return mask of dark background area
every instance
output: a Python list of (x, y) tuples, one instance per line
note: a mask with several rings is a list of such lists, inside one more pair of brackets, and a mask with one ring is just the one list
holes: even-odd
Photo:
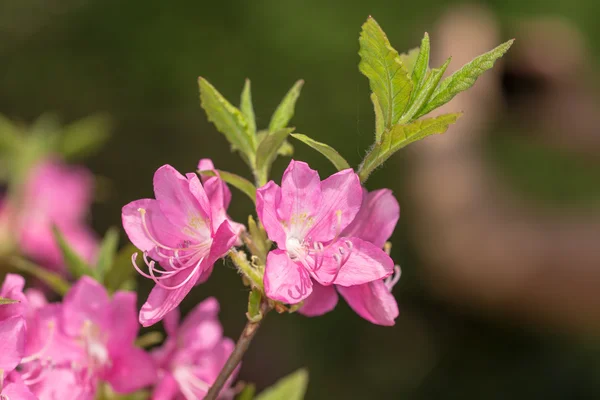
[[(98, 233), (120, 223), (120, 207), (133, 199), (152, 196), (152, 173), (165, 162), (182, 171), (193, 171), (199, 158), (211, 157), (218, 168), (248, 176), (238, 155), (230, 153), (226, 141), (206, 119), (198, 100), (197, 76), (205, 77), (236, 105), (245, 77), (252, 81), (254, 107), (260, 129), (267, 126), (271, 113), (297, 78), (306, 80), (292, 124), (300, 132), (335, 146), (351, 164), (356, 166), (372, 141), (374, 121), (367, 80), (358, 72), (358, 33), (366, 17), (373, 14), (399, 52), (417, 46), (424, 31), (431, 32), (433, 50), (445, 40), (434, 31), (442, 15), (460, 3), (448, 1), (240, 1), (236, 2), (77, 0), (5, 0), (0, 3), (0, 113), (28, 122), (45, 112), (55, 112), (65, 123), (96, 112), (107, 113), (115, 123), (112, 138), (105, 148), (86, 162), (102, 178), (98, 203), (93, 207), (92, 222)], [(439, 252), (436, 242), (415, 243), (423, 238), (413, 234), (413, 225), (427, 222), (417, 217), (419, 205), (406, 182), (413, 172), (411, 158), (420, 151), (409, 147), (374, 175), (367, 188), (392, 187), (403, 209), (393, 241), (392, 257), (403, 267), (403, 277), (394, 290), (401, 312), (395, 327), (385, 329), (362, 320), (341, 300), (336, 311), (312, 320), (299, 315), (270, 315), (245, 360), (239, 377), (265, 387), (280, 377), (304, 365), (310, 370), (309, 399), (397, 398), (402, 399), (591, 399), (600, 397), (600, 344), (596, 341), (600, 319), (600, 307), (577, 322), (522, 316), (508, 308), (491, 310), (486, 303), (456, 301), (448, 292), (433, 291), (436, 266), (425, 254)], [(571, 42), (537, 47), (533, 61), (527, 59), (527, 42), (518, 36), (525, 24), (549, 16), (578, 34), (585, 49), (579, 56), (586, 72), (573, 74), (573, 85), (585, 85), (590, 113), (577, 107), (569, 116), (577, 121), (595, 116), (600, 60), (600, 3), (596, 0), (479, 1), (497, 21), (502, 41), (517, 36), (517, 44), (497, 70), (501, 91), (499, 112), (489, 125), (483, 152), (488, 167), (502, 175), (511, 192), (531, 204), (597, 217), (600, 206), (600, 162), (597, 129), (582, 130), (581, 137), (591, 136), (584, 155), (566, 146), (549, 146), (544, 139), (549, 132), (543, 116), (553, 112), (543, 104), (561, 93), (551, 90), (563, 77), (544, 72), (545, 56), (570, 58)], [(237, 337), (245, 321), (247, 290), (241, 285), (232, 265), (218, 265), (211, 279), (183, 302), (185, 310), (212, 294), (221, 302), (221, 316), (227, 336)], [(335, 171), (328, 161), (302, 144), (296, 142), (294, 158), (308, 161), (324, 177)], [(251, 203), (235, 189), (231, 216), (242, 223), (253, 210)], [(289, 160), (279, 158), (272, 174), (277, 181)], [(553, 125), (562, 137), (572, 134), (569, 123)], [(142, 280), (142, 300), (151, 286)]]

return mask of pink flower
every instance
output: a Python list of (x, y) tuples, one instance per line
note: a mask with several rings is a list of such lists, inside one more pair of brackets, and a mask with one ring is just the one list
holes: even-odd
[(88, 277), (82, 277), (67, 293), (62, 303), (46, 304), (38, 298), (33, 302), (36, 308), (32, 312), (28, 321), (27, 356), (21, 362), (24, 381), (41, 400), (61, 398), (94, 399), (98, 382), (103, 381), (109, 383), (115, 392), (124, 394), (136, 391), (153, 383), (156, 377), (156, 372), (153, 361), (149, 354), (133, 345), (139, 329), (136, 312), (136, 295), (132, 292), (116, 292), (111, 300), (102, 285)]
[[(233, 340), (222, 337), (222, 328), (217, 318), (219, 307), (217, 300), (213, 298), (208, 298), (198, 305), (191, 311), (182, 324), (178, 326), (179, 320), (179, 313), (177, 309), (169, 313), (164, 320), (165, 328), (169, 336), (163, 346), (155, 351), (153, 355), (159, 367), (159, 384), (155, 387), (152, 400), (171, 400), (183, 398), (191, 400), (204, 398), (208, 390), (216, 379), (221, 369), (232, 352), (234, 347)], [(233, 399), (233, 391), (229, 388), (237, 373), (237, 369), (229, 379), (228, 383), (221, 392), (220, 399)]]
[[(393, 231), (399, 218), (400, 212), (399, 204), (390, 191), (385, 189), (368, 193), (364, 189), (362, 206), (354, 221), (342, 232), (341, 236), (355, 236), (371, 243), (379, 248), (383, 248)], [(337, 290), (358, 315), (375, 324), (389, 326), (393, 325), (399, 313), (397, 303), (390, 291), (400, 278), (400, 269), (396, 267), (396, 274), (384, 280), (378, 280), (361, 285), (347, 286), (337, 285)], [(336, 291), (332, 286), (323, 286), (315, 284), (313, 292), (305, 301), (299, 312), (307, 316), (318, 316), (330, 311), (336, 306), (338, 298)]]
[[(224, 208), (229, 201), (224, 197), (219, 198), (215, 189), (209, 196), (196, 174), (190, 173), (184, 176), (168, 165), (159, 168), (154, 175), (154, 190), (156, 199), (145, 199), (134, 201), (123, 207), (122, 214), (123, 225), (132, 243), (142, 251), (149, 273), (141, 271), (135, 262), (137, 254), (133, 256), (134, 265), (140, 274), (154, 281), (155, 286), (141, 310), (139, 320), (145, 326), (149, 326), (160, 320), (170, 311), (177, 307), (195, 284), (204, 282), (210, 276), (215, 261), (226, 254), (237, 240), (237, 234), (230, 224)], [(215, 188), (214, 181), (206, 180), (207, 188)], [(157, 261), (164, 269), (159, 269), (148, 257)]]
[(17, 207), (11, 203), (10, 210), (18, 208), (16, 221), (20, 244), (24, 253), (46, 266), (55, 270), (63, 270), (63, 262), (60, 250), (53, 236), (52, 226), (56, 225), (66, 238), (69, 243), (86, 261), (93, 262), (97, 252), (98, 240), (93, 232), (85, 223), (85, 218), (91, 204), (93, 188), (93, 177), (89, 171), (83, 168), (69, 166), (57, 161), (50, 160), (39, 164), (32, 171), (24, 188), (23, 204)]
[(350, 233), (344, 236), (344, 231), (356, 217), (362, 202), (362, 189), (357, 175), (350, 169), (339, 172), (322, 181), (317, 173), (305, 163), (292, 160), (283, 175), (281, 188), (272, 181), (257, 190), (257, 212), (271, 240), (277, 243), (278, 249), (270, 252), (267, 258), (264, 279), (265, 292), (269, 298), (291, 304), (298, 303), (311, 295), (314, 281), (323, 286), (337, 285), (345, 287), (358, 285), (383, 279), (393, 273), (394, 265), (389, 256), (379, 247)]

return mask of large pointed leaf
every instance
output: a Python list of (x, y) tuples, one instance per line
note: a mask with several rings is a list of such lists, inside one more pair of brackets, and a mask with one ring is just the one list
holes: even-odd
[(228, 102), (206, 79), (200, 77), (198, 80), (199, 84), (201, 105), (207, 113), (209, 121), (213, 122), (217, 129), (224, 134), (232, 146), (232, 149), (240, 151), (245, 156), (245, 160), (252, 166), (254, 162), (256, 147), (256, 142), (255, 135), (251, 135), (247, 120), (239, 110)]
[(360, 46), (359, 54), (361, 58), (359, 65), (360, 71), (368, 78), (372, 92), (377, 96), (384, 118), (386, 129), (391, 128), (399, 119), (408, 104), (413, 87), (413, 83), (397, 52), (391, 45), (382, 29), (373, 18), (369, 17), (363, 25), (359, 40)]
[(113, 227), (106, 232), (99, 250), (97, 264), (94, 272), (96, 277), (99, 281), (103, 281), (105, 273), (112, 268), (119, 241), (119, 230)]
[(419, 49), (419, 53), (414, 65), (411, 76), (415, 89), (421, 87), (424, 82), (429, 67), (430, 49), (430, 41), (429, 36), (426, 32), (423, 38)]
[(302, 80), (298, 80), (284, 97), (272, 116), (269, 126), (269, 131), (272, 132), (286, 127), (293, 116), (295, 111), (295, 106), (296, 102), (299, 97), (304, 81)]
[(331, 161), (338, 170), (342, 170), (350, 168), (350, 167), (346, 160), (333, 148), (327, 144), (316, 141), (309, 137), (303, 134), (296, 134), (291, 134), (292, 138), (293, 137), (308, 145), (322, 154)]
[(262, 138), (258, 147), (256, 157), (256, 169), (259, 180), (258, 186), (266, 184), (271, 166), (278, 154), (278, 152), (288, 136), (295, 128), (283, 128), (272, 132), (270, 132)]
[(251, 83), (249, 79), (246, 79), (244, 87), (241, 96), (241, 102), (240, 109), (248, 124), (248, 127), (250, 134), (255, 135), (256, 133), (256, 126), (255, 115), (252, 102), (251, 91)]
[(221, 179), (227, 183), (233, 186), (244, 193), (255, 203), (256, 196), (256, 188), (251, 182), (244, 178), (238, 175), (228, 172), (220, 170), (203, 170), (197, 172), (201, 175), (210, 176), (215, 176), (218, 174)]
[(425, 115), (431, 111), (447, 103), (455, 96), (459, 93), (472, 87), (478, 77), (482, 75), (484, 72), (493, 67), (494, 63), (507, 52), (515, 40), (513, 39), (504, 43), (492, 50), (474, 59), (452, 75), (444, 80), (438, 88), (433, 94), (432, 98), (417, 114), (415, 118)]
[(301, 369), (279, 380), (272, 386), (268, 388), (257, 396), (256, 395), (255, 400), (300, 400), (304, 399), (308, 383), (308, 371), (305, 369)]
[(63, 261), (74, 279), (79, 279), (80, 277), (85, 275), (90, 276), (95, 276), (95, 271), (89, 266), (87, 262), (83, 260), (71, 246), (68, 242), (65, 237), (55, 225), (53, 228), (53, 233), (61, 251), (63, 257)]
[(366, 181), (371, 172), (384, 163), (395, 152), (411, 143), (419, 140), (433, 134), (439, 134), (445, 132), (451, 124), (455, 123), (461, 113), (455, 113), (442, 115), (434, 118), (419, 120), (407, 125), (395, 125), (391, 131), (384, 135), (382, 143), (375, 145), (369, 152), (363, 161), (358, 172), (361, 182)]

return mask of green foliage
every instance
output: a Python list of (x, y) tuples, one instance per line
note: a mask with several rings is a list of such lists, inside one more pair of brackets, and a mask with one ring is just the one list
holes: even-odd
[(257, 396), (256, 395), (255, 400), (300, 400), (304, 399), (308, 383), (308, 371), (305, 369), (300, 369), (281, 379), (272, 386), (268, 388)]
[(74, 279), (78, 279), (84, 275), (96, 277), (97, 279), (95, 272), (86, 261), (84, 261), (70, 245), (60, 230), (54, 225), (53, 230), (54, 237), (60, 248), (64, 263), (70, 273)]
[[(135, 270), (132, 265), (132, 255), (139, 251), (133, 244), (129, 244), (120, 250), (113, 258), (114, 260), (111, 267), (104, 273), (104, 285), (111, 293), (120, 290), (130, 290), (135, 289), (135, 281), (136, 275)], [(106, 237), (104, 242), (107, 242)]]
[(109, 229), (106, 233), (99, 249), (98, 258), (94, 272), (94, 275), (98, 280), (102, 282), (107, 271), (108, 271), (112, 268), (117, 250), (119, 241), (119, 233), (118, 229), (113, 227)]
[(269, 131), (273, 132), (281, 129), (287, 127), (289, 122), (293, 116), (296, 102), (299, 97), (304, 81), (299, 79), (288, 92), (283, 99), (275, 111), (271, 119), (269, 126)]
[(110, 121), (107, 117), (100, 115), (93, 115), (74, 122), (66, 126), (60, 136), (57, 144), (58, 150), (66, 159), (80, 159), (89, 155), (100, 148), (106, 143), (110, 136), (110, 129), (111, 125)]
[(291, 134), (291, 136), (297, 139), (311, 147), (319, 152), (329, 159), (338, 170), (342, 170), (350, 168), (349, 164), (347, 162), (335, 149), (328, 145), (314, 140), (307, 136), (303, 134)]
[(246, 315), (249, 321), (256, 322), (260, 321), (263, 317), (263, 315), (260, 308), (262, 299), (262, 295), (261, 290), (257, 289), (258, 288), (253, 288), (249, 295), (248, 306), (248, 310)]
[(359, 176), (362, 182), (366, 181), (371, 172), (386, 161), (392, 154), (411, 143), (422, 139), (430, 135), (444, 133), (451, 124), (455, 123), (458, 117), (462, 114), (458, 113), (447, 114), (432, 118), (416, 121), (410, 124), (404, 125), (397, 125), (385, 135), (382, 142), (373, 146), (366, 156), (358, 171)]
[(264, 266), (266, 261), (267, 254), (271, 247), (272, 243), (268, 238), (265, 230), (259, 220), (258, 225), (250, 214), (248, 218), (248, 232), (250, 237), (246, 244), (253, 255), (257, 257), (260, 264)]
[(19, 302), (19, 301), (6, 298), (0, 297), (0, 307), (1, 305), (14, 304)]
[(256, 123), (251, 94), (251, 83), (249, 79), (246, 79), (244, 87), (241, 96), (240, 109), (248, 125), (248, 130), (251, 135), (256, 135)]
[(254, 202), (256, 201), (256, 188), (251, 182), (244, 178), (238, 175), (229, 172), (218, 170), (205, 170), (197, 172), (201, 175), (210, 176), (215, 176), (218, 174), (221, 179), (227, 183), (233, 186), (245, 194)]
[(420, 51), (419, 47), (417, 47), (412, 49), (405, 53), (401, 53), (399, 56), (401, 61), (405, 67), (409, 75), (412, 75), (413, 70)]
[(262, 186), (267, 183), (270, 168), (277, 156), (279, 150), (290, 133), (294, 131), (295, 128), (282, 128), (269, 133), (263, 137), (259, 144), (256, 156), (257, 185)]
[(256, 389), (255, 385), (251, 384), (246, 384), (243, 389), (240, 393), (236, 398), (236, 400), (252, 400), (256, 391)]

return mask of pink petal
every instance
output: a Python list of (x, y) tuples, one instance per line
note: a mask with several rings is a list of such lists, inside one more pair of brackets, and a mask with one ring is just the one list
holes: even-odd
[(396, 300), (382, 280), (379, 280), (366, 284), (348, 287), (338, 286), (338, 290), (347, 302), (356, 313), (365, 319), (375, 324), (386, 326), (390, 326), (394, 325), (399, 313)]
[(112, 367), (104, 377), (105, 380), (110, 383), (115, 392), (122, 394), (127, 394), (141, 389), (154, 383), (157, 375), (157, 371), (151, 356), (143, 350), (134, 347), (130, 347), (122, 351), (116, 356), (112, 356)]
[[(139, 316), (139, 322), (145, 327), (150, 326), (163, 319), (165, 315), (177, 307), (194, 286), (200, 274), (195, 274), (188, 282), (178, 289), (171, 290), (165, 289), (156, 284), (152, 290), (147, 300), (141, 308)], [(192, 271), (182, 271), (182, 272), (168, 279), (161, 281), (162, 284), (171, 287), (178, 285), (186, 279)]]
[(353, 221), (360, 209), (362, 201), (362, 190), (358, 176), (351, 169), (347, 169), (330, 176), (321, 183), (322, 199), (318, 209), (318, 213), (314, 217), (315, 224), (310, 231), (309, 236), (318, 241), (323, 242), (327, 242), (333, 239), (341, 233), (345, 227)]
[(177, 383), (171, 374), (163, 371), (164, 375), (160, 376), (159, 377), (157, 385), (154, 388), (152, 395), (152, 400), (171, 400), (176, 399), (176, 397), (179, 393), (179, 387)]
[[(226, 209), (228, 208), (231, 200), (231, 192), (225, 182), (221, 180), (218, 176), (214, 177), (202, 176), (201, 178), (209, 199), (212, 204), (212, 198), (210, 193), (208, 187), (207, 183), (211, 181), (218, 181), (222, 183), (221, 191), (222, 198), (221, 205)], [(211, 159), (200, 159), (198, 165), (198, 170), (202, 171), (207, 170), (211, 170), (216, 171)], [(213, 184), (213, 187), (215, 188), (218, 186)]]
[[(213, 239), (208, 256), (202, 261), (202, 271), (208, 271), (218, 259), (224, 257), (233, 246), (237, 239), (237, 234), (232, 229), (230, 225), (226, 220), (219, 227), (214, 236)], [(205, 280), (207, 277), (204, 277)]]
[[(139, 249), (143, 251), (149, 251), (156, 247), (158, 242), (165, 246), (175, 248), (181, 242), (186, 239), (184, 235), (166, 218), (161, 210), (157, 201), (152, 199), (142, 199), (130, 203), (123, 207), (122, 212), (122, 220), (123, 226), (131, 242)], [(145, 210), (145, 218), (147, 230), (144, 226), (140, 209)]]
[(219, 306), (218, 302), (214, 297), (210, 297), (199, 304), (188, 314), (180, 328), (178, 339), (183, 347), (189, 350), (210, 350), (222, 339), (223, 330), (217, 316), (219, 311)]
[(257, 214), (265, 229), (269, 238), (277, 244), (280, 249), (285, 249), (286, 237), (287, 236), (283, 228), (282, 219), (279, 217), (278, 210), (281, 204), (281, 188), (272, 181), (258, 189), (256, 193), (256, 206)]
[(136, 293), (132, 292), (117, 291), (113, 297), (110, 306), (110, 314), (109, 319), (111, 327), (109, 331), (109, 339), (108, 346), (111, 352), (117, 352), (125, 346), (133, 343), (139, 330), (139, 324), (137, 316)]
[(179, 329), (180, 313), (179, 309), (177, 308), (166, 314), (163, 320), (163, 325), (168, 336), (176, 336)]
[(62, 324), (63, 329), (69, 336), (79, 336), (82, 328), (86, 321), (92, 322), (103, 330), (110, 327), (109, 317), (110, 311), (110, 301), (107, 293), (104, 287), (92, 278), (84, 275), (69, 291), (66, 295), (63, 301)]
[(188, 226), (198, 233), (205, 233), (210, 227), (206, 225), (210, 215), (210, 206), (203, 188), (197, 176), (191, 174), (187, 177), (182, 176), (179, 172), (169, 165), (164, 165), (157, 170), (154, 176), (154, 191), (160, 207), (163, 213), (172, 224), (178, 227), (184, 227)]
[(96, 383), (91, 384), (87, 384), (83, 381), (75, 370), (67, 367), (59, 367), (57, 368), (49, 368), (44, 373), (44, 378), (41, 382), (34, 384), (29, 387), (34, 394), (41, 400), (52, 399), (60, 399), (93, 400), (95, 397)]
[(6, 385), (0, 393), (0, 397), (9, 399), (22, 400), (39, 400), (29, 389), (22, 381), (19, 382), (11, 382)]
[(16, 368), (24, 354), (26, 329), (24, 317), (15, 316), (0, 322), (0, 351), (0, 371), (3, 370), (9, 372)]
[(359, 212), (354, 220), (344, 231), (342, 236), (353, 237), (357, 237), (372, 243), (377, 247), (382, 248), (393, 232), (400, 216), (400, 207), (397, 201), (389, 189), (383, 189), (368, 193), (364, 189), (363, 199), (363, 203)]
[(282, 178), (281, 195), (281, 202), (279, 206), (279, 216), (288, 222), (291, 230), (297, 234), (299, 238), (303, 238), (310, 227), (310, 223), (307, 223), (307, 218), (316, 215), (321, 203), (322, 198), (321, 189), (321, 182), (317, 171), (311, 169), (306, 163), (292, 160), (284, 173)]
[(291, 260), (285, 251), (279, 250), (273, 250), (268, 254), (266, 264), (264, 279), (264, 284), (266, 295), (271, 299), (291, 304), (295, 304), (307, 298), (311, 293), (313, 289), (313, 285), (309, 275), (305, 268)]
[(319, 268), (315, 270), (311, 270), (311, 274), (315, 280), (326, 286), (333, 283), (338, 285), (347, 286), (352, 286), (366, 283), (382, 279), (392, 274), (394, 269), (394, 264), (391, 258), (381, 249), (370, 243), (357, 238), (342, 238), (329, 245), (322, 258), (322, 264), (318, 261)]
[(18, 301), (18, 303), (0, 305), (0, 321), (15, 316), (22, 315), (25, 311), (27, 303), (27, 299), (23, 293), (25, 281), (22, 276), (14, 274), (7, 274), (0, 290), (0, 297)]
[(337, 304), (338, 300), (338, 295), (333, 286), (324, 286), (316, 282), (313, 282), (313, 292), (309, 297), (305, 299), (303, 305), (298, 312), (309, 317), (319, 316), (324, 314), (333, 310)]

